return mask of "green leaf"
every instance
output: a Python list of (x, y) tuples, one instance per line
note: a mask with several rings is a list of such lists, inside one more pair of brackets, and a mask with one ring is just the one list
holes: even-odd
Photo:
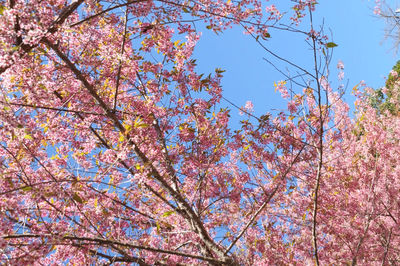
[(171, 210), (166, 212), (161, 216), (163, 217), (167, 217), (173, 214), (175, 211)]
[(0, 15), (3, 15), (4, 11), (6, 8), (2, 5), (0, 5)]
[(209, 25), (205, 27), (208, 29), (212, 29), (212, 27), (213, 26)]
[(157, 220), (156, 224), (157, 228), (157, 232), (159, 235), (160, 231), (160, 226)]
[(32, 189), (32, 187), (30, 186), (26, 186), (22, 188), (22, 190), (28, 192), (26, 191), (31, 191)]
[(30, 134), (26, 134), (25, 133), (24, 138), (29, 140), (33, 140), (32, 136), (28, 135)]
[(84, 203), (83, 199), (76, 193), (74, 193), (73, 197), (72, 197), (74, 201), (75, 201), (82, 204)]
[(145, 128), (149, 127), (149, 125), (144, 123), (136, 125), (137, 128)]
[(338, 46), (336, 43), (332, 42), (328, 42), (326, 45), (327, 48), (333, 48)]
[(270, 33), (267, 32), (262, 35), (266, 38), (270, 38), (271, 37)]

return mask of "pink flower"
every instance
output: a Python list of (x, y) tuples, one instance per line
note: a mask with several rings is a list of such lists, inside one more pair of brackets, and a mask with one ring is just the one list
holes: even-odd
[(395, 70), (391, 70), (390, 73), (391, 76), (395, 78), (399, 77), (398, 76), (398, 74)]
[(297, 111), (297, 107), (295, 102), (293, 101), (289, 101), (288, 104), (288, 109), (290, 113), (295, 113)]
[(344, 71), (343, 73), (344, 65), (343, 63), (340, 59), (337, 64), (337, 69), (339, 70), (338, 77), (339, 80), (343, 80), (344, 76)]
[(343, 73), (344, 66), (343, 62), (340, 60), (339, 60), (337, 65), (338, 71), (339, 69), (338, 78), (339, 80), (343, 80), (344, 78), (344, 71)]
[(279, 17), (280, 13), (278, 9), (277, 9), (275, 5), (272, 4), (272, 5), (266, 7), (265, 9), (267, 13), (271, 13), (273, 16), (273, 14), (277, 14)]
[(345, 79), (344, 78), (344, 72), (342, 71), (340, 71), (338, 75), (338, 79), (341, 80)]
[(254, 107), (251, 101), (247, 101), (245, 105), (245, 107), (246, 111), (250, 112), (254, 112), (254, 108), (253, 110)]
[(255, 112), (254, 111), (253, 107), (254, 109), (254, 107), (251, 101), (246, 101), (246, 103), (244, 107), (240, 109), (239, 114), (240, 115), (244, 115), (244, 112), (249, 113)]
[(376, 4), (374, 8), (374, 11), (373, 11), (375, 15), (380, 15), (382, 10), (381, 9), (381, 5), (382, 5), (380, 0), (376, 0), (375, 3)]
[(278, 90), (281, 94), (283, 98), (289, 98), (290, 96), (288, 91), (286, 87), (286, 81), (279, 81), (278, 84), (274, 83), (275, 89), (276, 90)]
[(340, 59), (337, 64), (337, 68), (340, 70), (343, 70), (344, 69), (344, 65), (342, 61)]

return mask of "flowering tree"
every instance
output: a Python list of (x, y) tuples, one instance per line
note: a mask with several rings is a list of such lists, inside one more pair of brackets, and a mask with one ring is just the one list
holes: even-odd
[(398, 105), (400, 98), (398, 90), (399, 89), (398, 85), (398, 81), (399, 77), (398, 74), (400, 70), (400, 61), (398, 61), (389, 74), (384, 87), (376, 90), (369, 96), (369, 100), (372, 106), (378, 109), (382, 113), (388, 111), (393, 115), (399, 114), (399, 105)]
[[(297, 261), (317, 264), (371, 262), (385, 264), (398, 263), (399, 221), (397, 150), (396, 134), (400, 128), (393, 116), (379, 114), (359, 96), (359, 115), (354, 122), (348, 116), (348, 107), (341, 99), (342, 89), (332, 90), (328, 73), (330, 51), (336, 44), (327, 40), (321, 29), (315, 29), (312, 19), (316, 1), (291, 1), (290, 25), (277, 24), (286, 16), (272, 4), (265, 7), (258, 1), (82, 1), (28, 1), (0, 1), (0, 84), (1, 88), (0, 145), (0, 251), (2, 263), (49, 265), (53, 263), (98, 264), (181, 265), (185, 264), (246, 265), (292, 264)], [(220, 109), (222, 69), (207, 76), (196, 73), (192, 52), (199, 37), (196, 24), (218, 33), (237, 23), (270, 55), (266, 60), (272, 63), (272, 58), (286, 62), (297, 74), (275, 83), (275, 87), (288, 102), (288, 110), (273, 117), (268, 113), (258, 118), (251, 113), (251, 103), (241, 109), (248, 117), (235, 132), (229, 128), (229, 109)], [(306, 68), (284, 59), (269, 49), (267, 43), (271, 30), (284, 30), (302, 34), (312, 47), (311, 67)], [(339, 73), (342, 78), (343, 64), (338, 64)]]
[(399, 48), (400, 42), (400, 6), (394, 6), (394, 3), (390, 1), (380, 0), (375, 0), (374, 14), (378, 17), (384, 19), (386, 23), (385, 38), (393, 40), (393, 48), (397, 54)]

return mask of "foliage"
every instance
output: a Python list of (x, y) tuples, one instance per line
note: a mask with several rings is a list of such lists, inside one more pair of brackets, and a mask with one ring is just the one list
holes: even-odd
[(400, 111), (400, 107), (399, 102), (400, 104), (399, 85), (399, 78), (398, 73), (400, 73), (400, 61), (398, 61), (389, 74), (384, 87), (376, 90), (369, 95), (369, 99), (371, 106), (377, 109), (380, 113), (384, 113), (388, 112), (392, 115), (398, 115)]
[[(257, 0), (235, 1), (97, 1), (27, 1), (0, 1), (0, 109), (0, 252), (2, 264), (19, 265), (77, 264), (202, 265), (360, 264), (398, 264), (400, 240), (399, 167), (398, 160), (400, 123), (395, 115), (376, 113), (356, 86), (358, 112), (356, 122), (349, 117), (347, 104), (342, 101), (343, 88), (333, 89), (328, 70), (331, 52), (337, 45), (314, 26), (312, 17), (317, 5), (315, 1), (287, 1), (290, 9), (280, 11), (273, 3), (266, 6)], [(218, 68), (210, 75), (198, 74), (192, 54), (200, 35), (197, 30), (201, 25), (217, 34), (232, 26), (240, 26), (268, 53), (268, 63), (274, 58), (286, 63), (294, 75), (275, 83), (275, 88), (287, 102), (288, 108), (275, 116), (268, 114), (257, 117), (252, 112), (252, 103), (240, 109), (247, 117), (235, 132), (230, 126), (230, 109), (221, 108), (222, 89), (219, 84), (224, 71)], [(269, 49), (268, 42), (274, 30), (302, 35), (311, 47), (310, 62), (301, 66), (281, 57)], [(363, 128), (363, 134), (356, 137), (353, 131)]]

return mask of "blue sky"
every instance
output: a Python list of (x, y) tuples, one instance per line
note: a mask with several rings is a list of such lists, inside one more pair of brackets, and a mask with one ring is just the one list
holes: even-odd
[[(392, 48), (392, 42), (384, 38), (385, 22), (373, 15), (374, 0), (320, 0), (314, 18), (315, 26), (324, 19), (325, 32), (333, 36), (333, 41), (339, 45), (334, 50), (331, 69), (335, 71), (338, 60), (342, 60), (345, 66), (345, 82), (348, 82), (348, 94), (346, 98), (350, 106), (353, 106), (352, 99), (350, 93), (353, 86), (364, 80), (369, 87), (378, 88), (384, 84), (384, 78), (398, 59)], [(243, 106), (248, 99), (254, 103), (256, 114), (259, 115), (272, 110), (285, 108), (286, 104), (274, 90), (273, 82), (284, 79), (282, 75), (273, 69), (263, 58), (268, 56), (264, 50), (259, 47), (252, 38), (243, 34), (243, 29), (236, 27), (217, 36), (205, 29), (193, 56), (197, 59), (199, 73), (208, 73), (219, 67), (226, 70), (222, 83), (225, 97), (238, 105)], [(310, 53), (306, 48), (302, 36), (296, 36), (291, 33), (280, 33), (271, 31), (272, 38), (266, 45), (273, 50), (301, 65), (308, 65), (311, 61)], [(232, 115), (239, 112), (233, 110)], [(330, 76), (334, 79), (335, 75)]]

